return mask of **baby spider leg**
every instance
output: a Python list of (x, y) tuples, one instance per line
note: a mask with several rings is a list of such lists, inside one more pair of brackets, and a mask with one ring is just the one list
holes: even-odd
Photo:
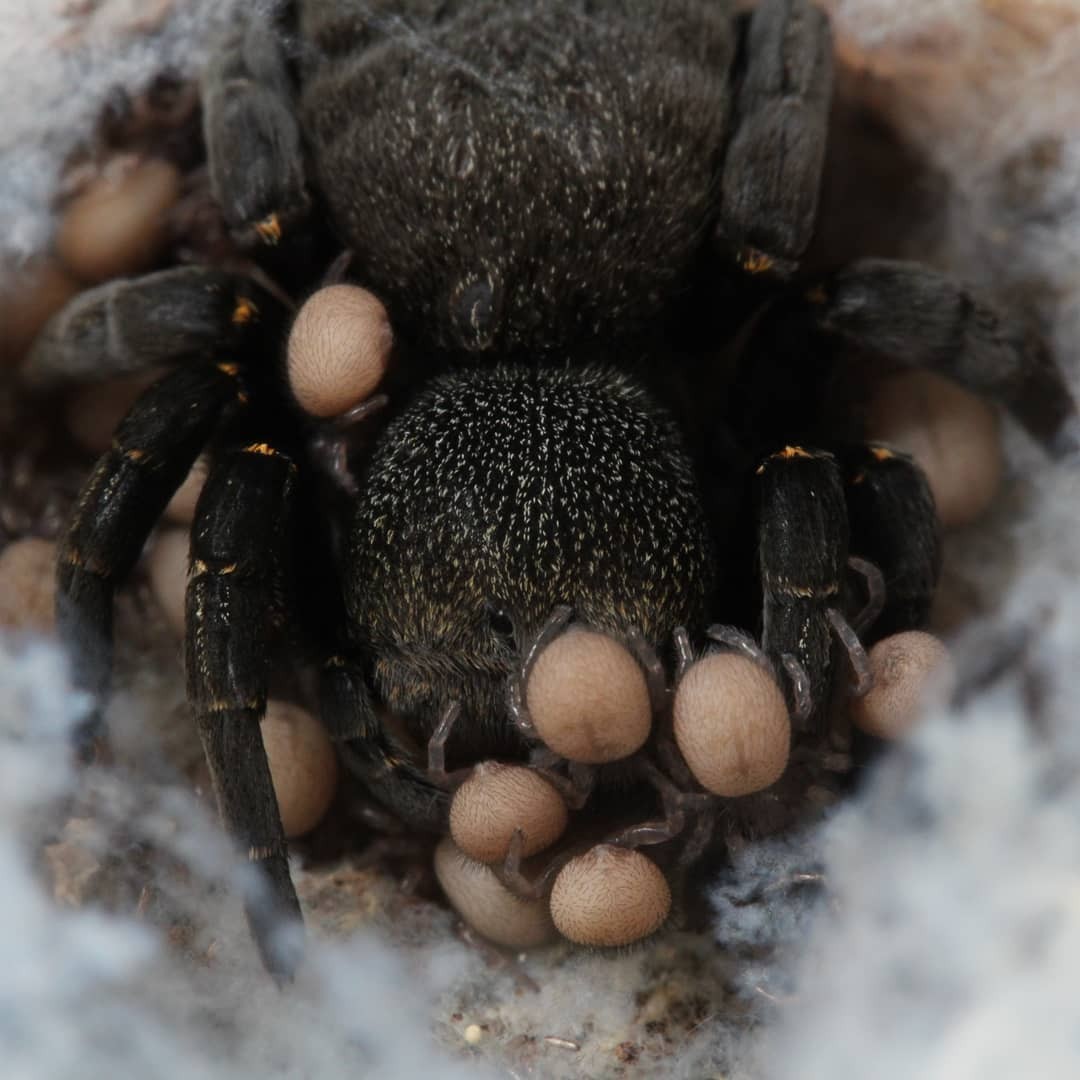
[(745, 20), (741, 45), (743, 63), (736, 66), (735, 130), (726, 152), (722, 176), (718, 239), (747, 273), (781, 281), (794, 273), (809, 243), (814, 227), (823, 166), (832, 83), (832, 46), (827, 16), (806, 0), (763, 0)]
[(687, 826), (687, 815), (693, 813), (700, 814), (691, 847), (696, 849), (701, 840), (700, 827), (703, 821), (706, 837), (711, 831), (714, 823), (713, 814), (715, 797), (707, 793), (681, 790), (646, 757), (638, 757), (634, 762), (636, 777), (653, 788), (660, 798), (663, 817), (623, 827), (605, 838), (604, 843), (630, 848), (665, 843), (681, 835)]
[[(781, 686), (777, 670), (763, 649), (759, 647), (751, 636), (731, 626), (713, 625), (705, 631), (708, 637), (726, 648), (740, 653), (757, 664)], [(799, 723), (806, 721), (812, 713), (813, 703), (809, 677), (804, 667), (791, 653), (785, 653), (780, 657), (781, 667), (789, 681), (790, 693), (793, 704), (793, 719)], [(680, 670), (679, 675), (680, 680), (685, 670)]]
[(510, 716), (524, 737), (534, 741), (538, 736), (526, 704), (526, 688), (534, 666), (541, 651), (559, 636), (572, 619), (573, 611), (569, 606), (560, 605), (552, 613), (526, 646), (521, 666), (511, 677), (508, 691)]

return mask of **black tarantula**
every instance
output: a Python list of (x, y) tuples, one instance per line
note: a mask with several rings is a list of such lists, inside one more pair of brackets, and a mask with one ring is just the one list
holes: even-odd
[[(388, 713), (423, 741), (456, 706), (448, 751), (459, 760), (526, 755), (529, 746), (509, 717), (507, 685), (556, 609), (621, 638), (633, 632), (669, 660), (676, 627), (697, 638), (716, 619), (752, 633), (779, 671), (797, 728), (809, 732), (826, 708), (846, 654), (860, 667), (861, 645), (846, 615), (862, 585), (848, 573), (851, 555), (878, 566), (876, 635), (922, 623), (938, 575), (939, 531), (925, 478), (906, 457), (867, 445), (837, 402), (836, 358), (936, 370), (1001, 403), (1055, 456), (1075, 450), (1076, 407), (1041, 344), (939, 273), (908, 263), (866, 259), (818, 279), (799, 272), (814, 226), (831, 95), (832, 55), (828, 19), (806, 0), (764, 0), (749, 14), (724, 0), (301, 0), (272, 18), (256, 14), (222, 40), (204, 76), (204, 130), (212, 186), (226, 223), (264, 268), (256, 278), (218, 267), (184, 266), (91, 290), (55, 319), (31, 355), (30, 371), (118, 371), (166, 362), (176, 366), (134, 406), (87, 482), (59, 556), (59, 623), (78, 681), (101, 699), (109, 682), (112, 596), (196, 455), (209, 445), (213, 463), (192, 530), (186, 640), (188, 689), (225, 824), (261, 872), (265, 886), (246, 906), (265, 963), (286, 976), (296, 960), (271, 931), (299, 910), (259, 729), (271, 673), (271, 649), (288, 622), (323, 661), (322, 720), (372, 794), (412, 825), (443, 830), (447, 800)], [(298, 407), (282, 375), (291, 296), (304, 297), (343, 250), (351, 255), (345, 274), (383, 300), (396, 335), (395, 365), (383, 385), (389, 402), (356, 445)], [(100, 733), (97, 713), (79, 732), (84, 751)], [(338, 448), (337, 470), (324, 468), (327, 442)]]

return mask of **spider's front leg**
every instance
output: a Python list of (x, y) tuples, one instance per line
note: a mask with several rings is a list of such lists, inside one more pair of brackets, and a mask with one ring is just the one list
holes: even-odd
[(186, 600), (186, 658), (188, 691), (224, 825), (258, 872), (258, 878), (245, 894), (245, 911), (265, 967), (278, 978), (291, 978), (299, 959), (299, 947), (287, 924), (300, 922), (300, 908), (288, 869), (287, 848), (259, 725), (266, 708), (271, 642), (285, 615), (280, 606), (283, 560), (289, 542), (295, 468), (291, 460), (266, 441), (243, 441), (217, 456), (198, 504), (192, 532), (190, 574)]
[[(232, 406), (243, 413), (256, 346), (280, 326), (281, 306), (243, 277), (202, 267), (185, 267), (102, 286), (83, 295), (51, 321), (27, 361), (27, 377), (42, 386), (90, 373), (98, 376), (160, 363), (181, 364), (144, 392), (120, 426), (111, 447), (98, 462), (83, 489), (57, 558), (57, 622), (60, 639), (70, 656), (75, 683), (92, 694), (94, 709), (74, 735), (81, 757), (89, 757), (98, 739), (111, 668), (113, 594), (135, 564), (151, 529)], [(266, 633), (267, 610), (263, 556), (249, 553), (253, 537), (274, 539), (281, 514), (271, 507), (274, 477), (248, 459), (272, 460), (271, 448), (253, 442), (247, 454), (234, 450), (214, 471), (195, 526), (193, 580), (189, 602), (189, 687), (225, 821), (259, 862), (272, 900), (252, 899), (248, 912), (269, 968), (284, 975), (293, 961), (270, 937), (277, 912), (298, 913), (284, 855), (284, 844), (258, 725), (265, 702), (265, 655), (260, 646)]]

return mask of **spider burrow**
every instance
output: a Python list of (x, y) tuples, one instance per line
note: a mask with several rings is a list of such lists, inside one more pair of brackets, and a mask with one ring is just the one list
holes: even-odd
[[(320, 718), (343, 760), (372, 797), (412, 828), (445, 834), (451, 801), (449, 778), (484, 760), (537, 769), (569, 799), (612, 814), (610, 848), (648, 846), (665, 874), (789, 823), (850, 742), (844, 700), (851, 684), (867, 689), (873, 668), (864, 645), (925, 623), (940, 567), (940, 528), (928, 479), (908, 456), (870, 436), (836, 374), (841, 357), (870, 369), (930, 369), (1003, 406), (1052, 456), (1076, 455), (1079, 425), (1073, 400), (1043, 342), (946, 275), (913, 263), (867, 257), (822, 273), (804, 264), (816, 216), (833, 80), (828, 18), (805, 0), (763, 0), (750, 13), (725, 0), (645, 4), (480, 0), (472, 4), (297, 0), (276, 21), (258, 10), (229, 27), (203, 75), (203, 131), (209, 183), (232, 244), (221, 256), (103, 283), (78, 295), (44, 327), (23, 368), (36, 384), (170, 367), (138, 400), (90, 476), (59, 551), (57, 615), (76, 681), (100, 703), (109, 690), (113, 592), (133, 568), (148, 534), (201, 453), (210, 464), (192, 522), (186, 608), (188, 692), (225, 826), (259, 871), (244, 904), (262, 959), (277, 977), (291, 977), (299, 956), (275, 930), (300, 914), (260, 729), (276, 657), (298, 652), (321, 662)], [(727, 657), (684, 672), (682, 760), (658, 672), (690, 661), (714, 621), (737, 628), (777, 677), (790, 723), (787, 770), (765, 791), (731, 798), (698, 789), (727, 768), (690, 690), (713, 667), (750, 672)], [(752, 786), (773, 777), (784, 757), (777, 701), (754, 672), (769, 740), (746, 728)], [(589, 674), (604, 671), (626, 706), (603, 721), (601, 761), (580, 703), (595, 702)], [(328, 280), (378, 299), (306, 335)], [(314, 395), (289, 374), (289, 334), (318, 343)], [(513, 838), (502, 869), (483, 865), (480, 880), (527, 888)], [(102, 736), (99, 708), (77, 732), (84, 757)], [(544, 672), (554, 662), (574, 674), (569, 700)], [(439, 736), (440, 769), (416, 751)], [(584, 754), (562, 738), (586, 734)]]

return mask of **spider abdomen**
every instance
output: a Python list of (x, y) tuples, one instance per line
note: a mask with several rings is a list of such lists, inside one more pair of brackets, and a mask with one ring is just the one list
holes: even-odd
[(383, 433), (368, 468), (348, 543), (346, 593), (359, 638), (374, 662), (376, 686), (392, 708), (433, 718), (451, 700), (493, 717), (502, 711), (506, 678), (514, 663), (513, 647), (492, 627), (491, 612), (500, 609), (510, 615), (519, 644), (537, 631), (557, 605), (569, 604), (580, 621), (617, 634), (636, 628), (654, 643), (666, 642), (675, 626), (700, 623), (712, 577), (709, 539), (693, 468), (674, 422), (627, 375), (601, 367), (544, 369), (508, 366), (435, 379)]

